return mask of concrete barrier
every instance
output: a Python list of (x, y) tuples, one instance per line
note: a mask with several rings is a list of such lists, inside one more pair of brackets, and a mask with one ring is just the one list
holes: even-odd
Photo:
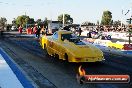
[(107, 51), (110, 52), (110, 50), (113, 54), (113, 52), (119, 54), (117, 55), (124, 54), (128, 56), (127, 54), (129, 54), (131, 57), (132, 53), (132, 45), (127, 46), (129, 45), (125, 43), (127, 42), (122, 42), (124, 43), (117, 41), (119, 42), (114, 43), (109, 40), (103, 40), (97, 39), (91, 40), (93, 39), (89, 39), (85, 38), (87, 39), (81, 40), (84, 41), (86, 43), (91, 43), (100, 48), (103, 50), (105, 50), (106, 53)]
[(96, 44), (104, 46), (108, 46), (109, 42), (110, 43), (112, 42), (109, 40), (104, 40), (96, 39), (94, 42), (94, 44)]

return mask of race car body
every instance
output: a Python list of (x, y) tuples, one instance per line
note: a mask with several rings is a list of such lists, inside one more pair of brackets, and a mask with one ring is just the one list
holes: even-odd
[(84, 30), (81, 34), (81, 36), (87, 36), (88, 38), (97, 39), (107, 40), (111, 40), (111, 35), (109, 35), (109, 34), (104, 32), (100, 32), (92, 31)]
[(106, 45), (109, 47), (122, 50), (124, 48), (124, 44), (121, 44), (117, 42), (116, 43), (110, 42)]
[(46, 49), (49, 55), (54, 56), (58, 56), (59, 59), (66, 60), (69, 62), (95, 62), (104, 60), (103, 52), (101, 50), (94, 46), (89, 44), (86, 44), (83, 42), (76, 36), (71, 32), (69, 31), (61, 30), (56, 32), (51, 36), (42, 36), (40, 39), (40, 43), (43, 49)]

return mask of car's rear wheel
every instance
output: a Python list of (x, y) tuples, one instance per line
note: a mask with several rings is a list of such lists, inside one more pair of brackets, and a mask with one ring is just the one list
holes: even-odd
[(59, 55), (58, 54), (54, 54), (54, 57), (58, 59), (59, 59)]

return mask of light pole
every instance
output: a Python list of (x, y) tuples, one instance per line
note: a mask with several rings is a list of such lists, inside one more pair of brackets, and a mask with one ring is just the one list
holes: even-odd
[(131, 43), (131, 39), (132, 27), (131, 28), (132, 25), (131, 24), (132, 18), (126, 19), (129, 21), (127, 21), (129, 24), (128, 23), (129, 27), (128, 31), (129, 35), (129, 45)]
[(63, 12), (63, 29), (65, 25), (65, 14)]
[(131, 34), (132, 26), (131, 28), (132, 24), (131, 26), (132, 19), (131, 16), (132, 18), (130, 11), (131, 9), (127, 11), (125, 15), (128, 15), (126, 14), (130, 13), (130, 18), (128, 19), (127, 20), (129, 28), (128, 30), (129, 36), (129, 45), (131, 42)]

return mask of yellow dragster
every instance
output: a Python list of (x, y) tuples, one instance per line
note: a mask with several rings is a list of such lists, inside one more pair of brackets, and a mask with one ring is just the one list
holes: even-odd
[(49, 55), (57, 57), (60, 59), (65, 60), (69, 62), (96, 62), (104, 60), (103, 52), (99, 49), (96, 47), (90, 44), (86, 44), (80, 40), (76, 35), (69, 31), (61, 30), (56, 32), (51, 36), (47, 36), (43, 35), (40, 39), (40, 43), (43, 49), (45, 49)]

